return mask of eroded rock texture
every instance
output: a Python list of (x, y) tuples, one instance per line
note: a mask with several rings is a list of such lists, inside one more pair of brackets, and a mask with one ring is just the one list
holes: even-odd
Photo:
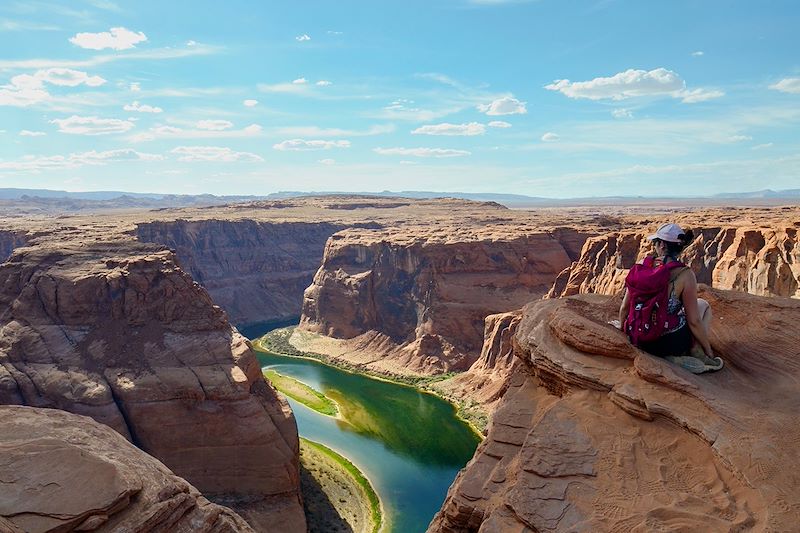
[[(176, 265), (173, 254), (153, 246), (122, 241), (41, 243), (17, 250), (0, 269), (0, 403), (56, 408), (92, 417), (114, 429), (149, 454), (154, 456), (211, 498), (250, 502), (249, 508), (272, 508), (269, 531), (303, 530), (304, 520), (299, 498), (298, 445), (295, 421), (288, 406), (265, 381), (247, 341), (232, 329), (221, 309), (213, 304), (207, 292)], [(261, 518), (241, 507), (242, 513), (257, 527)]]
[(160, 462), (129, 443), (117, 432), (88, 418), (58, 410), (0, 405), (0, 531), (12, 533), (34, 533), (84, 531), (146, 533), (157, 531), (184, 533), (252, 533), (253, 529), (238, 515), (229, 509), (210, 502), (185, 480), (175, 475)]
[(184, 269), (206, 288), (216, 303), (226, 310), (232, 323), (246, 324), (299, 316), (303, 292), (311, 283), (314, 274), (320, 265), (326, 240), (345, 225), (326, 222), (261, 222), (253, 220), (201, 220), (197, 221), (173, 220), (137, 224), (136, 235), (142, 241), (165, 245), (175, 251)]
[(648, 532), (653, 531), (795, 531), (800, 510), (800, 476), (795, 466), (800, 458), (799, 338), (800, 302), (791, 299), (759, 297), (736, 292), (704, 289), (700, 295), (710, 301), (716, 314), (711, 333), (712, 347), (727, 363), (721, 372), (699, 376), (632, 348), (623, 334), (606, 323), (615, 315), (618, 300), (591, 295), (536, 302), (526, 307), (517, 332), (515, 353), (522, 363), (512, 376), (508, 391), (495, 414), (487, 437), (466, 469), (459, 474), (429, 532), (572, 531)]
[(403, 230), (392, 232), (349, 229), (335, 234), (327, 243), (322, 264), (304, 298), (301, 328), (335, 338), (350, 339), (361, 337), (362, 349), (383, 356), (377, 367), (395, 359), (405, 371), (425, 373), (467, 369), (477, 359), (483, 343), (484, 321), (487, 315), (514, 310), (546, 293), (556, 275), (576, 257), (585, 235), (573, 229), (561, 228), (522, 231), (502, 228), (454, 228)]
[[(695, 241), (684, 253), (683, 260), (693, 268), (699, 281), (717, 288), (737, 290), (767, 296), (800, 297), (800, 245), (797, 240), (800, 222), (787, 219), (774, 219), (768, 228), (758, 224), (738, 226), (710, 226), (699, 231)], [(617, 232), (588, 239), (584, 245), (579, 259), (559, 275), (549, 293), (550, 297), (566, 296), (583, 293), (615, 294), (622, 289), (628, 269), (652, 250), (646, 236), (652, 233), (654, 227), (647, 231), (642, 230)]]

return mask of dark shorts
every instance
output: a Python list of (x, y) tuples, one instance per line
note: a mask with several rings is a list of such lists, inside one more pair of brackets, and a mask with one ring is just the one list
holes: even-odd
[(663, 335), (655, 341), (641, 344), (640, 348), (645, 351), (653, 355), (661, 357), (668, 356), (677, 356), (684, 355), (691, 349), (693, 336), (687, 324), (676, 331)]

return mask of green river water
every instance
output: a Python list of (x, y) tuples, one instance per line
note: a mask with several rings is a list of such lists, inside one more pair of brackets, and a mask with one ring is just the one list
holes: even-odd
[[(371, 482), (382, 502), (388, 527), (385, 531), (410, 533), (423, 532), (443, 502), (447, 491), (457, 473), (473, 455), (479, 440), (466, 424), (456, 417), (455, 408), (449, 403), (411, 387), (378, 380), (360, 374), (350, 373), (314, 360), (258, 352), (261, 365), (299, 380), (338, 402), (344, 421), (322, 415), (289, 398), (302, 437), (325, 444), (353, 462)], [(242, 327), (243, 334), (254, 333)]]

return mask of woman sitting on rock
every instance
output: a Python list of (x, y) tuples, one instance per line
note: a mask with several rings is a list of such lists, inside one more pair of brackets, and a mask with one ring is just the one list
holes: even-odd
[(714, 357), (708, 335), (712, 315), (708, 302), (697, 297), (697, 282), (694, 272), (676, 259), (694, 238), (691, 230), (684, 232), (677, 224), (669, 223), (661, 226), (649, 239), (653, 243), (654, 253), (641, 264), (634, 265), (626, 279), (626, 288), (619, 313), (621, 327), (635, 345), (651, 354), (666, 358), (695, 373), (722, 369), (723, 363), (719, 357)]

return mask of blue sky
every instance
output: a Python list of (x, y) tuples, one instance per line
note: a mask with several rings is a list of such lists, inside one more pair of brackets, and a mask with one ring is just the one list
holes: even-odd
[(0, 187), (183, 193), (264, 194), (281, 190), (329, 190), (352, 191), (417, 190), (511, 193), (550, 197), (622, 195), (686, 195), (800, 187), (800, 4), (793, 1), (520, 1), (486, 0), (256, 2), (76, 0), (68, 2), (4, 0), (0, 6)]

